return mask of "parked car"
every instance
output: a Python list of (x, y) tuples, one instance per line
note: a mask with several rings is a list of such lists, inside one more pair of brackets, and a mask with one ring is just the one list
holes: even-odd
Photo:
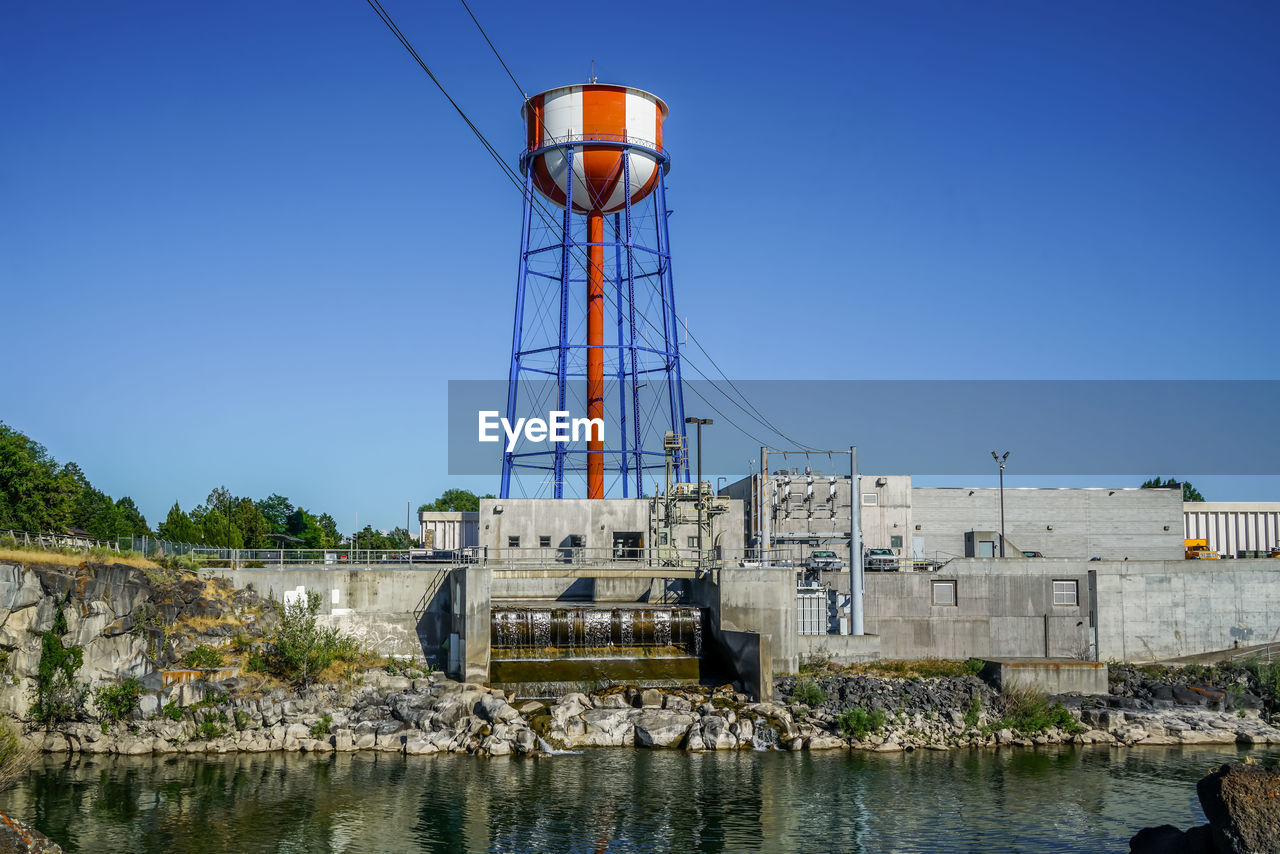
[(864, 570), (869, 571), (899, 571), (899, 560), (890, 548), (873, 548), (867, 550), (864, 560)]
[(829, 571), (839, 571), (845, 569), (845, 563), (833, 550), (815, 550), (810, 555), (805, 567), (812, 570)]

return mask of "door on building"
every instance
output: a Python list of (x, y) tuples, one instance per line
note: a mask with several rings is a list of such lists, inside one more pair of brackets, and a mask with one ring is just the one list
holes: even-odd
[(925, 557), (924, 537), (920, 536), (912, 536), (912, 559), (916, 561), (922, 561)]
[(643, 535), (639, 532), (614, 532), (612, 538), (614, 559), (627, 560), (640, 560), (643, 555)]

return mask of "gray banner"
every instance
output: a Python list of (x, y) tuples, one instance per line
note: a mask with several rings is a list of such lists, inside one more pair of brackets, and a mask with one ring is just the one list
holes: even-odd
[[(744, 474), (762, 444), (778, 449), (819, 452), (857, 444), (861, 471), (915, 475), (990, 474), (992, 450), (1017, 452), (1019, 475), (1148, 475), (1175, 473), (1222, 475), (1280, 475), (1280, 380), (1187, 381), (863, 381), (752, 381), (684, 383), (684, 415), (713, 419), (715, 424), (703, 428), (703, 468), (705, 473)], [(478, 412), (489, 411), (506, 416), (507, 381), (449, 381), (448, 404), (448, 462), (450, 475), (497, 474), (506, 438), (501, 427), (494, 427), (499, 442), (478, 441)], [(664, 399), (642, 399), (646, 434), (641, 446), (660, 451), (662, 432), (670, 427), (670, 408)], [(522, 386), (520, 415), (547, 418), (556, 400), (553, 382)], [(619, 448), (616, 391), (606, 390), (605, 448), (609, 453)], [(522, 434), (515, 447), (516, 454), (554, 450), (551, 442), (531, 442)], [(570, 419), (586, 416), (579, 403), (566, 401)], [(570, 442), (570, 450), (585, 450), (585, 441)]]

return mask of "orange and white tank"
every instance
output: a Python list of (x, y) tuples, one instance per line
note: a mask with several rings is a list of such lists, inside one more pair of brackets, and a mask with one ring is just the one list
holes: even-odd
[(669, 110), (664, 102), (650, 93), (630, 87), (592, 83), (555, 88), (531, 97), (521, 111), (527, 126), (527, 149), (532, 159), (532, 182), (539, 192), (561, 207), (565, 206), (568, 158), (565, 149), (554, 144), (574, 141), (573, 210), (578, 213), (611, 213), (624, 208), (626, 191), (622, 173), (623, 155), (620, 143), (642, 146), (629, 151), (631, 201), (634, 205), (650, 193), (657, 180), (659, 168), (665, 167), (665, 158), (644, 149), (662, 152), (662, 123)]

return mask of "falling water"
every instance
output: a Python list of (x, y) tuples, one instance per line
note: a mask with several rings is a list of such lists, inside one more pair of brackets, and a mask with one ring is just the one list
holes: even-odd
[(582, 690), (614, 684), (673, 685), (699, 681), (701, 676), (702, 632), (702, 609), (691, 607), (601, 609), (586, 607), (554, 608), (498, 607), (491, 611), (491, 680), (527, 696), (549, 696), (563, 691)]
[(767, 751), (775, 748), (777, 741), (777, 733), (773, 725), (759, 716), (755, 716), (753, 720), (753, 749), (759, 751)]

